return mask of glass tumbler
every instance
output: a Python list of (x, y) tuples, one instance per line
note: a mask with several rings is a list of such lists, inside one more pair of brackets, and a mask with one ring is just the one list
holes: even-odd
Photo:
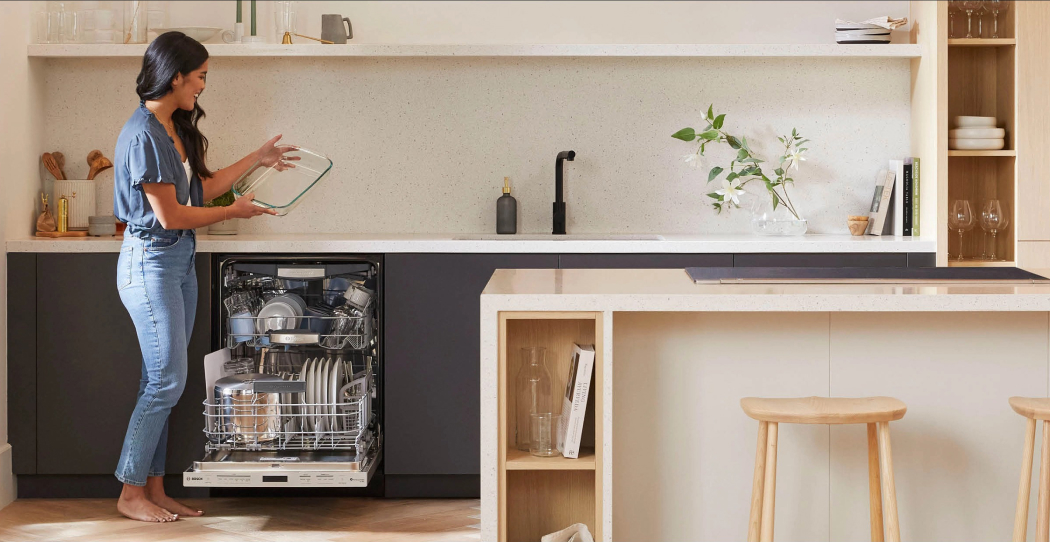
[(297, 32), (297, 1), (274, 1), (274, 8), (275, 36), (277, 42), (286, 43), (292, 43), (291, 37)]
[(533, 415), (544, 414), (551, 415), (553, 411), (552, 383), (550, 374), (545, 365), (546, 348), (538, 347), (526, 347), (521, 349), (521, 364), (516, 379), (516, 418), (515, 448), (524, 451), (531, 451), (532, 437)]
[(543, 457), (549, 457), (557, 455), (556, 442), (556, 432), (558, 424), (557, 422), (559, 417), (551, 413), (541, 413), (537, 414), (532, 414), (530, 418), (530, 432), (531, 440), (529, 450), (531, 455)]
[(132, 0), (123, 2), (123, 33), (120, 42), (127, 44), (139, 44), (146, 43), (147, 38), (148, 16), (148, 8), (146, 0)]

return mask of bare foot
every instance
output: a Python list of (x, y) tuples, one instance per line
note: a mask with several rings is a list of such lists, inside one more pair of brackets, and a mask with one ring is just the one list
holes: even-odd
[(158, 494), (154, 493), (149, 493), (149, 500), (156, 505), (163, 509), (172, 511), (178, 516), (185, 516), (198, 517), (204, 515), (204, 511), (188, 507), (176, 501), (162, 492)]
[(131, 519), (147, 522), (168, 522), (177, 520), (178, 516), (159, 506), (147, 499), (144, 493), (130, 495), (126, 492), (122, 492), (117, 504), (118, 511), (125, 516)]

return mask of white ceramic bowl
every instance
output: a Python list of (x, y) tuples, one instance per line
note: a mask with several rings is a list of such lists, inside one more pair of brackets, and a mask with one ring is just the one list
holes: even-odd
[(1001, 150), (1004, 146), (1004, 139), (949, 139), (949, 148), (955, 150)]
[(968, 128), (985, 127), (992, 128), (996, 127), (997, 118), (995, 117), (965, 116), (957, 116), (953, 118), (956, 128)]
[(1005, 137), (1005, 129), (1001, 128), (961, 128), (949, 130), (949, 139), (1001, 139)]

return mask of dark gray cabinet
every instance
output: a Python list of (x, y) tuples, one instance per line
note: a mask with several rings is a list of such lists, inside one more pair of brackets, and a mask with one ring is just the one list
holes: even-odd
[[(134, 326), (119, 297), (116, 284), (117, 253), (86, 254), (42, 253), (33, 255), (20, 254), (9, 257), (8, 291), (19, 293), (9, 297), (11, 331), (18, 329), (19, 339), (9, 342), (10, 372), (10, 386), (21, 390), (10, 398), (12, 413), (33, 412), (34, 416), (12, 416), (11, 433), (16, 474), (61, 475), (111, 474), (115, 468), (141, 378), (141, 355)], [(199, 398), (204, 394), (202, 358), (210, 349), (210, 257), (199, 253), (196, 264), (200, 288), (195, 324), (190, 343), (186, 395), (170, 416), (167, 472), (178, 474), (203, 452)], [(22, 293), (34, 291), (35, 300)]]
[(385, 468), (388, 488), (397, 483), (397, 475), (480, 475), (479, 408), (480, 358), (479, 297), (494, 270), (501, 268), (558, 268), (558, 255), (533, 254), (386, 254), (385, 259), (384, 284), (384, 367)]

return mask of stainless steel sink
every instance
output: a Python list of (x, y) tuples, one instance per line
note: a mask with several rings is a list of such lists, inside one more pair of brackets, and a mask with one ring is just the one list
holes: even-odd
[(633, 241), (660, 241), (664, 239), (662, 235), (648, 234), (568, 234), (564, 235), (542, 234), (476, 234), (453, 237), (454, 240), (491, 240), (514, 241), (532, 241), (536, 240), (547, 241)]

